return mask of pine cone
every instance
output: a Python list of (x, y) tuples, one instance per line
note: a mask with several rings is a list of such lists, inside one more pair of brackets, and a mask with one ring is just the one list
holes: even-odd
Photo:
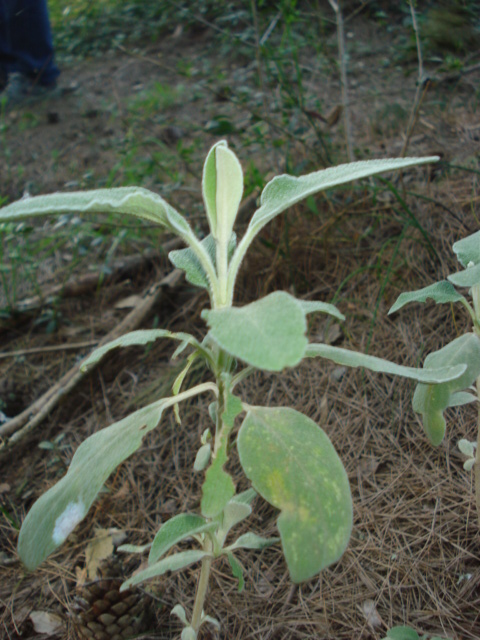
[(90, 640), (125, 640), (144, 631), (149, 621), (149, 598), (140, 592), (129, 590), (120, 593), (119, 589), (123, 581), (116, 566), (109, 563), (109, 568), (102, 571), (102, 576), (78, 589), (74, 601), (73, 622), (79, 638)]

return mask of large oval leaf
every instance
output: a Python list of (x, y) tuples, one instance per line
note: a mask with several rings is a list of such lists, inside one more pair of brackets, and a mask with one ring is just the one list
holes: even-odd
[(210, 328), (210, 336), (228, 353), (258, 368), (273, 371), (279, 371), (286, 367), (292, 367), (299, 363), (303, 356), (307, 344), (305, 315), (301, 305), (294, 297), (284, 292), (276, 292), (243, 307), (228, 307), (203, 311), (201, 316), (205, 317)]
[(329, 439), (322, 429), (309, 418), (290, 408), (250, 407), (239, 432), (237, 442), (241, 464), (256, 491), (262, 495), (269, 503), (281, 510), (278, 523), (283, 548), (291, 578), (295, 583), (307, 580), (340, 558), (349, 542), (352, 525), (352, 502), (348, 479), (342, 463)]
[(171, 229), (171, 224), (168, 218), (168, 213), (176, 211), (169, 204), (158, 195), (144, 188), (138, 187), (122, 187), (113, 189), (102, 189), (80, 192), (57, 193), (25, 198), (0, 209), (0, 221), (16, 221), (35, 216), (43, 216), (55, 214), (76, 213), (116, 213), (132, 215), (164, 226)]

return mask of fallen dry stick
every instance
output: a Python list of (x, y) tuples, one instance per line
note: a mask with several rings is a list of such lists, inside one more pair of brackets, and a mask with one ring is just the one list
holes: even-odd
[[(81, 367), (86, 357), (67, 372), (45, 393), (21, 413), (10, 420), (0, 427), (0, 437), (6, 438), (0, 448), (4, 450), (8, 445), (16, 443), (40, 424), (59, 403), (67, 395), (89, 374), (81, 371)], [(176, 269), (146, 290), (142, 297), (142, 302), (133, 309), (112, 331), (99, 341), (98, 346), (105, 344), (138, 327), (151, 310), (154, 305), (160, 300), (165, 289), (177, 286), (183, 276), (183, 271)]]
[[(40, 295), (37, 295), (18, 301), (12, 311), (16, 315), (30, 312), (55, 302), (59, 297), (63, 298), (79, 296), (116, 281), (125, 276), (130, 275), (147, 263), (166, 255), (170, 251), (179, 247), (183, 243), (178, 237), (165, 243), (160, 250), (150, 249), (140, 254), (124, 257), (114, 261), (109, 267), (111, 273), (105, 274), (97, 272), (84, 274), (78, 277), (69, 279), (67, 282), (50, 287)], [(0, 326), (0, 330), (6, 327)]]

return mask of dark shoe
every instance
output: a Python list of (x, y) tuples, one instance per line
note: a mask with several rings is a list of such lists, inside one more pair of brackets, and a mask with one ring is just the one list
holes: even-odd
[(6, 87), (8, 79), (7, 73), (6, 73), (4, 69), (0, 68), (0, 92), (4, 92), (3, 91)]
[(61, 92), (58, 87), (56, 82), (46, 85), (33, 82), (30, 78), (20, 73), (16, 72), (10, 74), (5, 88), (0, 99), (4, 106), (8, 109), (25, 106), (47, 99), (57, 97)]

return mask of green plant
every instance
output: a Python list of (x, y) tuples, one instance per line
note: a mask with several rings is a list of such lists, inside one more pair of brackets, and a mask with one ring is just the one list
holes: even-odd
[[(261, 203), (238, 244), (233, 228), (243, 191), (243, 173), (237, 158), (222, 140), (210, 150), (203, 169), (203, 196), (210, 234), (200, 242), (185, 218), (157, 195), (145, 189), (132, 187), (34, 197), (13, 204), (0, 210), (0, 220), (16, 220), (55, 213), (127, 213), (160, 225), (182, 238), (188, 248), (169, 253), (173, 265), (184, 270), (188, 282), (208, 290), (211, 307), (201, 312), (208, 328), (204, 339), (160, 329), (134, 331), (94, 351), (82, 365), (86, 369), (114, 348), (146, 344), (163, 337), (179, 342), (174, 358), (188, 352), (184, 368), (174, 382), (172, 395), (154, 402), (87, 438), (76, 451), (66, 475), (36, 502), (24, 520), (17, 549), (26, 567), (33, 570), (62, 543), (86, 514), (114, 468), (139, 449), (146, 434), (158, 426), (165, 411), (171, 407), (180, 421), (179, 404), (194, 396), (212, 393), (214, 400), (208, 407), (213, 426), (203, 433), (193, 469), (205, 474), (199, 512), (175, 515), (161, 527), (150, 546), (136, 547), (125, 545), (123, 551), (141, 552), (150, 547), (149, 565), (124, 583), (123, 588), (201, 562), (201, 569), (193, 610), (189, 616), (179, 604), (172, 610), (184, 624), (182, 640), (195, 639), (203, 622), (219, 623), (203, 612), (212, 562), (225, 556), (242, 590), (243, 569), (235, 554), (241, 548), (259, 550), (278, 542), (278, 538), (266, 539), (250, 531), (233, 540), (229, 531), (252, 513), (252, 502), (257, 493), (280, 511), (277, 528), (292, 581), (305, 581), (339, 559), (348, 544), (352, 526), (352, 500), (346, 471), (327, 435), (311, 419), (290, 408), (255, 406), (238, 396), (238, 384), (257, 369), (275, 372), (298, 365), (303, 358), (321, 357), (343, 365), (403, 376), (429, 385), (454, 381), (464, 375), (467, 365), (462, 361), (438, 367), (408, 368), (375, 357), (307, 340), (307, 314), (324, 312), (340, 320), (345, 319), (334, 305), (319, 301), (300, 300), (281, 290), (242, 307), (233, 306), (236, 278), (246, 252), (263, 227), (290, 206), (319, 191), (380, 172), (414, 166), (437, 158), (415, 158), (358, 162), (315, 172), (299, 178), (286, 175), (276, 177), (262, 190)], [(234, 443), (251, 488), (237, 495), (233, 479), (226, 468)], [(181, 389), (190, 367), (203, 361), (209, 378), (186, 391)], [(194, 538), (195, 548), (167, 554), (180, 542)], [(233, 443), (235, 420), (245, 414)]]
[[(416, 291), (402, 293), (390, 310), (390, 314), (400, 309), (408, 303), (432, 300), (438, 303), (459, 303), (466, 309), (472, 323), (472, 331), (458, 337), (438, 351), (428, 355), (424, 363), (424, 368), (450, 366), (460, 362), (468, 364), (464, 374), (456, 380), (433, 386), (421, 383), (417, 386), (413, 399), (413, 409), (422, 415), (424, 431), (433, 445), (439, 445), (443, 440), (446, 429), (446, 422), (443, 414), (448, 407), (455, 407), (474, 402), (478, 405), (478, 438), (475, 457), (475, 444), (462, 439), (459, 444), (460, 451), (469, 457), (465, 468), (470, 469), (475, 466), (475, 485), (477, 510), (480, 523), (480, 367), (480, 231), (471, 235), (453, 244), (452, 248), (463, 269), (448, 276), (447, 280), (443, 280)], [(468, 289), (471, 299), (471, 304), (457, 289)]]
[(382, 640), (445, 640), (438, 636), (433, 636), (426, 634), (421, 636), (413, 629), (409, 627), (405, 626), (397, 626), (392, 628), (388, 631), (386, 637)]

